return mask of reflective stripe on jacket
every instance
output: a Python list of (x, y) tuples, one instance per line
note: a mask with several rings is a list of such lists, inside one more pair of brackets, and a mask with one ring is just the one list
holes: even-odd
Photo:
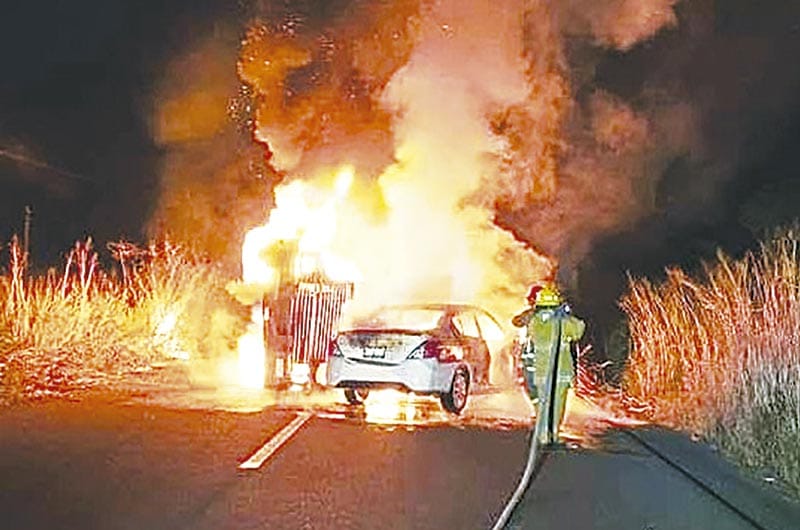
[(559, 376), (559, 382), (569, 382), (574, 374), (574, 368), (570, 351), (570, 343), (581, 339), (585, 330), (585, 323), (580, 319), (568, 313), (564, 312), (562, 308), (542, 307), (528, 309), (515, 317), (512, 322), (519, 327), (527, 326), (527, 340), (522, 352), (522, 357), (524, 364), (534, 366), (538, 377), (543, 377), (549, 366), (549, 358), (553, 342), (557, 340), (558, 326), (558, 318), (561, 317), (561, 336), (558, 368)]

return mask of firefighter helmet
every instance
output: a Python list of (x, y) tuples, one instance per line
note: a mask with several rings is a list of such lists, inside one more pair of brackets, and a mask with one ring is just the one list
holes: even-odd
[(529, 302), (537, 307), (556, 307), (562, 302), (561, 297), (557, 289), (554, 285), (547, 284), (545, 285), (536, 284), (531, 287), (527, 298)]
[(535, 305), (539, 293), (543, 288), (543, 286), (538, 284), (534, 284), (530, 289), (526, 298), (531, 305)]

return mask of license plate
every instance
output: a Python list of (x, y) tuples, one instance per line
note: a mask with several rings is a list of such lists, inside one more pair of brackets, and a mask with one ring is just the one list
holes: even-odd
[(364, 358), (371, 358), (375, 359), (380, 358), (380, 359), (385, 358), (386, 352), (386, 347), (370, 347), (368, 348), (363, 348), (362, 350)]

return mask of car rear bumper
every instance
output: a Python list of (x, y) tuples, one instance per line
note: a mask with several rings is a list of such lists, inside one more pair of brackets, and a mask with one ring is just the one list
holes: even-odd
[(387, 386), (402, 387), (417, 393), (435, 393), (449, 391), (455, 370), (460, 365), (456, 363), (441, 363), (434, 359), (409, 359), (399, 364), (382, 364), (371, 362), (367, 362), (340, 356), (329, 358), (327, 370), (327, 381), (329, 386), (340, 387), (358, 387), (362, 386), (373, 387)]

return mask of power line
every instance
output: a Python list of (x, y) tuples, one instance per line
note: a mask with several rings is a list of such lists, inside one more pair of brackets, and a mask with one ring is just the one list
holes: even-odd
[(46, 162), (0, 148), (0, 156), (25, 164), (41, 169), (46, 169), (62, 176), (88, 183), (97, 184), (98, 182), (93, 179), (66, 169), (60, 168)]

